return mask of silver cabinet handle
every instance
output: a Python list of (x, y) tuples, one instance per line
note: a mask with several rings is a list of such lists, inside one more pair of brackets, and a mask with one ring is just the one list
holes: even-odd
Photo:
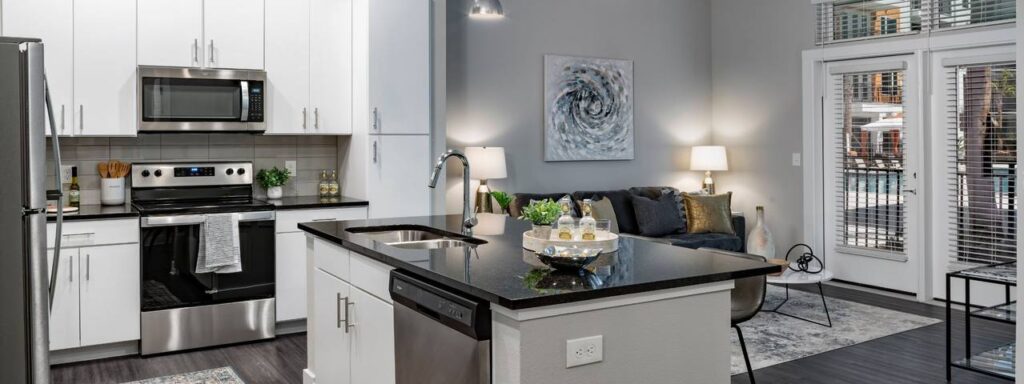
[(86, 281), (90, 280), (90, 276), (91, 266), (90, 267), (91, 261), (91, 255), (87, 253), (86, 262)]
[(337, 323), (336, 328), (341, 328), (342, 326), (343, 320), (341, 316), (342, 308), (342, 301), (347, 299), (341, 297), (340, 293), (337, 293), (336, 304), (336, 315)]
[(304, 130), (307, 129), (307, 109), (305, 106), (302, 110), (302, 127)]
[(214, 41), (212, 38), (210, 41), (210, 57), (209, 61), (211, 65), (215, 63), (215, 50)]
[(73, 282), (73, 267), (74, 265), (73, 260), (73, 256), (69, 256), (69, 269), (68, 267), (69, 273), (69, 282)]
[(198, 38), (195, 38), (194, 41), (192, 49), (193, 57), (193, 63), (198, 66), (200, 62), (198, 55), (198, 49), (199, 51), (198, 42)]
[(379, 116), (379, 109), (375, 106), (372, 112), (372, 127), (374, 131), (380, 131)]
[(79, 118), (80, 128), (80, 132), (84, 132), (84, 105), (80, 104)]
[(318, 108), (314, 108), (314, 128), (318, 130), (319, 128), (319, 117)]
[(349, 330), (356, 325), (350, 321), (350, 312), (349, 307), (355, 305), (355, 303), (351, 302), (347, 296), (344, 300), (344, 312), (345, 320), (344, 318), (345, 328), (345, 333), (349, 333)]
[(61, 107), (61, 114), (60, 112), (61, 118), (61, 122), (60, 131), (63, 132), (65, 131), (65, 105), (62, 104)]
[(372, 154), (372, 160), (375, 165), (378, 161), (378, 145), (377, 141), (373, 141)]

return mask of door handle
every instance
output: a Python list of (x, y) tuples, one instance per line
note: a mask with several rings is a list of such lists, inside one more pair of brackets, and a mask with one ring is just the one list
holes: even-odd
[(917, 193), (917, 190), (915, 189), (904, 189), (903, 192), (906, 193), (910, 193), (915, 195), (916, 197)]
[(209, 59), (210, 64), (214, 64), (215, 62), (215, 50), (214, 41), (212, 38), (210, 41), (210, 61)]
[(90, 280), (90, 276), (91, 266), (90, 268), (91, 255), (89, 254), (87, 254), (86, 261), (86, 279), (87, 281)]
[(378, 131), (378, 133), (380, 129), (379, 122), (379, 112), (377, 107), (374, 107), (372, 113), (372, 126), (374, 131)]
[(355, 303), (351, 302), (347, 296), (344, 300), (344, 313), (345, 317), (344, 321), (345, 325), (345, 333), (349, 333), (351, 328), (356, 326), (350, 320), (350, 312), (349, 308), (355, 305)]
[(318, 130), (319, 128), (319, 115), (318, 108), (314, 108), (314, 128)]
[(307, 129), (307, 109), (305, 106), (302, 110), (302, 127), (304, 130)]
[(341, 308), (343, 299), (340, 294), (341, 293), (337, 293), (336, 302), (336, 315), (337, 323), (336, 328), (341, 328), (342, 326), (343, 320), (341, 316), (342, 309)]
[(378, 161), (378, 145), (377, 141), (373, 141), (372, 156), (372, 160), (375, 165)]
[(198, 43), (198, 38), (195, 38), (194, 41), (192, 49), (193, 57), (193, 63), (198, 66), (200, 62), (199, 60), (198, 53), (198, 48), (199, 50)]
[[(69, 273), (69, 282), (73, 282), (73, 268), (74, 264), (73, 261), (73, 256), (69, 256), (69, 269), (68, 267)], [(58, 261), (59, 263), (59, 258)]]
[(80, 128), (80, 132), (84, 132), (84, 105), (80, 104), (79, 118)]
[(61, 107), (61, 114), (60, 112), (61, 118), (61, 122), (60, 131), (63, 132), (65, 131), (65, 105), (62, 104)]

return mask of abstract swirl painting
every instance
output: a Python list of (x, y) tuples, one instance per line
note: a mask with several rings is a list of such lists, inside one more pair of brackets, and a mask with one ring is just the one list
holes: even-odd
[(545, 161), (628, 160), (632, 160), (634, 156), (633, 93), (633, 61), (545, 55)]

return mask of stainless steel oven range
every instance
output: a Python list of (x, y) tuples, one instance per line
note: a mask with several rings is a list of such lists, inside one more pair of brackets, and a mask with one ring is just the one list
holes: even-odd
[[(275, 212), (270, 204), (253, 198), (252, 164), (247, 162), (209, 162), (205, 163), (136, 163), (132, 171), (132, 204), (141, 214), (141, 354), (146, 355), (275, 337), (275, 247), (274, 238)], [(219, 273), (197, 269), (204, 240), (204, 227), (214, 215), (226, 215), (237, 222), (237, 242), (240, 258), (241, 272)], [(235, 228), (231, 220), (227, 228)]]

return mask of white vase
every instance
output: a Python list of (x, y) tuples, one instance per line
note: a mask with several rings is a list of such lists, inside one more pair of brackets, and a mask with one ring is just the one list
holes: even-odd
[(764, 221), (764, 209), (761, 205), (757, 207), (756, 221), (755, 225), (748, 235), (747, 240), (747, 253), (762, 256), (768, 259), (775, 258), (776, 249), (774, 239), (772, 233), (767, 227)]
[(276, 187), (271, 187), (267, 189), (267, 197), (270, 199), (280, 199), (283, 195), (283, 188), (280, 186), (274, 186)]

